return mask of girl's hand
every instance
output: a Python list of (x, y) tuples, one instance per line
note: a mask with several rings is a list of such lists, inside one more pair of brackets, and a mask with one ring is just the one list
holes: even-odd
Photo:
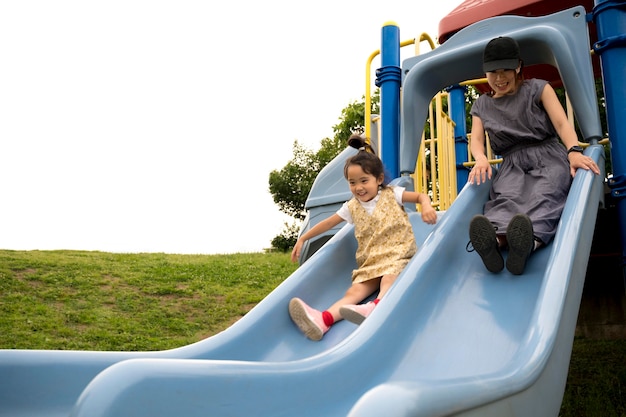
[(294, 262), (298, 261), (303, 243), (301, 240), (298, 240), (294, 246), (294, 247), (291, 254), (291, 261)]
[(487, 179), (492, 179), (492, 168), (490, 164), (485, 157), (484, 159), (477, 160), (474, 166), (470, 172), (468, 176), (468, 181), (470, 184), (474, 184), (478, 185), (487, 181)]
[(421, 208), (421, 216), (423, 221), (428, 224), (435, 224), (437, 220), (437, 215), (436, 210), (434, 210), (432, 206), (428, 204), (429, 205), (422, 205)]

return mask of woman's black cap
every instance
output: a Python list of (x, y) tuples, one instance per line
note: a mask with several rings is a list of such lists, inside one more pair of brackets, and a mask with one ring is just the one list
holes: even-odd
[(520, 64), (520, 51), (518, 43), (513, 39), (509, 37), (499, 37), (491, 40), (485, 47), (483, 57), (483, 72), (491, 72), (500, 69), (510, 70), (511, 69), (516, 69)]

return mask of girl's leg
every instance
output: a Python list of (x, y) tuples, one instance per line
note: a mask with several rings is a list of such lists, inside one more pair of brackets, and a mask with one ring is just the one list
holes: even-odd
[(354, 283), (346, 292), (344, 296), (325, 311), (319, 311), (309, 306), (302, 300), (296, 297), (291, 300), (289, 304), (289, 313), (293, 321), (308, 338), (316, 341), (321, 340), (323, 336), (335, 322), (341, 320), (342, 317), (339, 311), (340, 307), (346, 304), (354, 304), (360, 302), (375, 291), (378, 287), (380, 283), (380, 279), (375, 279), (360, 283)]
[(358, 283), (353, 283), (342, 298), (335, 302), (332, 306), (326, 310), (331, 313), (335, 321), (340, 321), (342, 317), (339, 311), (342, 306), (352, 304), (358, 304), (377, 290), (381, 284), (381, 277)]
[(363, 304), (359, 304), (355, 303), (342, 305), (339, 311), (342, 318), (356, 324), (361, 324), (371, 313), (380, 300), (386, 293), (391, 286), (395, 281), (398, 275), (392, 274), (388, 274), (375, 281), (379, 281), (379, 293), (377, 298), (373, 301)]
[(377, 299), (382, 299), (391, 286), (395, 281), (397, 277), (397, 275), (393, 274), (389, 274), (385, 275), (381, 278), (379, 295), (378, 295)]

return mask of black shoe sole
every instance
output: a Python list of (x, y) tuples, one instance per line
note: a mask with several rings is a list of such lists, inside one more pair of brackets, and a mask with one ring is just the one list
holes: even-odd
[(534, 239), (532, 223), (529, 217), (523, 214), (516, 214), (511, 220), (507, 228), (507, 240), (509, 248), (506, 264), (506, 268), (514, 275), (521, 275), (525, 269), (526, 263), (534, 247)]
[(485, 266), (490, 272), (495, 273), (500, 272), (504, 267), (504, 262), (498, 246), (496, 235), (494, 227), (486, 217), (481, 215), (477, 215), (470, 221), (469, 233), (470, 241), (474, 249), (480, 256)]

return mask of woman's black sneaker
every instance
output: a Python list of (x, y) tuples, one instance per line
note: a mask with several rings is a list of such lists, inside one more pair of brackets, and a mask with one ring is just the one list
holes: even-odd
[(504, 267), (504, 261), (499, 249), (498, 243), (494, 227), (488, 219), (482, 215), (477, 215), (470, 221), (469, 234), (470, 242), (474, 249), (480, 256), (485, 266), (490, 272), (495, 273), (500, 272)]
[(506, 268), (514, 275), (521, 275), (524, 271), (527, 260), (534, 248), (534, 239), (532, 223), (529, 217), (524, 214), (516, 214), (511, 220), (508, 226), (506, 235), (509, 248), (506, 264)]

